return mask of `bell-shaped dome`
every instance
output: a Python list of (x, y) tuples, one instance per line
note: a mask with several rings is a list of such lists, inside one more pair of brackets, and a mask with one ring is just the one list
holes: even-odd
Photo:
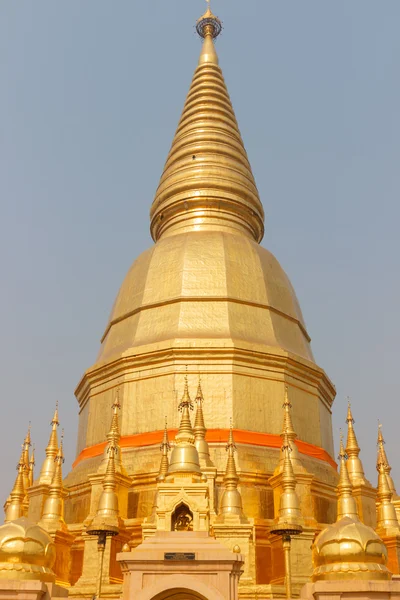
[(293, 288), (286, 274), (275, 257), (267, 250), (246, 236), (220, 231), (199, 231), (164, 237), (136, 260), (125, 278), (114, 305), (103, 339), (98, 361), (107, 361), (141, 346), (176, 339), (218, 339), (239, 340), (283, 349), (311, 361), (313, 357), (301, 310)]
[(317, 538), (313, 547), (313, 559), (314, 567), (313, 580), (334, 579), (362, 579), (387, 580), (392, 576), (386, 567), (387, 555), (386, 547), (375, 531), (358, 520), (346, 516), (323, 530)]
[(51, 537), (44, 529), (24, 517), (6, 523), (0, 527), (0, 578), (17, 579), (32, 579), (50, 582), (55, 582), (55, 576), (52, 570), (56, 556), (56, 549)]

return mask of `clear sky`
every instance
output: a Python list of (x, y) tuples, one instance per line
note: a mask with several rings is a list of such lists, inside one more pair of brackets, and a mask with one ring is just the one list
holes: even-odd
[[(30, 419), (39, 470), (50, 431), (49, 424), (57, 398), (65, 434), (66, 474), (76, 451), (77, 405), (73, 392), (84, 370), (94, 363), (113, 300), (131, 262), (151, 244), (148, 213), (201, 48), (193, 26), (205, 7), (203, 0), (127, 0), (1, 1), (0, 6), (0, 179), (1, 343), (0, 498), (4, 500), (11, 488), (23, 438)], [(225, 28), (216, 46), (267, 216), (264, 245), (275, 254), (291, 278), (300, 301), (317, 360), (335, 383), (338, 394), (334, 406), (334, 429), (336, 444), (346, 416), (346, 395), (351, 396), (364, 467), (375, 484), (375, 447), (378, 417), (383, 421), (387, 452), (400, 490), (399, 437), (400, 240), (399, 236), (400, 156), (400, 0), (337, 0), (329, 2), (318, 0), (213, 0), (213, 11), (223, 19)]]

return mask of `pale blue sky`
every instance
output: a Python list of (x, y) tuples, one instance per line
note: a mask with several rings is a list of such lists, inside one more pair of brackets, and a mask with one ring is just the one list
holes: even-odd
[[(93, 364), (111, 305), (127, 269), (136, 256), (150, 245), (148, 213), (200, 50), (193, 24), (206, 5), (200, 0), (118, 0), (2, 1), (0, 5), (0, 194), (1, 224), (0, 251), (2, 290), (0, 308), (3, 319), (0, 348), (2, 415), (0, 426), (0, 451), (3, 458), (0, 497), (8, 495), (29, 419), (40, 468), (56, 398), (60, 403), (60, 415), (66, 434), (66, 473), (75, 454), (77, 413), (74, 390), (84, 370)], [(400, 147), (400, 35), (400, 4), (398, 0), (301, 0), (214, 0), (213, 9), (224, 21), (225, 30), (218, 41), (218, 53), (267, 216), (264, 245), (275, 254), (291, 278), (301, 304), (317, 360), (337, 386), (338, 395), (334, 407), (335, 440), (346, 416), (346, 395), (352, 396), (357, 432), (368, 477), (375, 483), (375, 445), (378, 416), (383, 421), (386, 447), (400, 489), (399, 434), (400, 243), (399, 239)]]

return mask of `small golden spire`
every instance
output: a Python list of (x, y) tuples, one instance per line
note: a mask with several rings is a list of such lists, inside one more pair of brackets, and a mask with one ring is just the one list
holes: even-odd
[(365, 477), (362, 463), (359, 457), (360, 449), (353, 426), (355, 422), (352, 413), (350, 399), (348, 399), (348, 408), (346, 421), (347, 425), (347, 435), (346, 454), (348, 458), (347, 463), (347, 469), (352, 485), (363, 484), (369, 484)]
[(221, 515), (236, 515), (243, 518), (242, 499), (238, 487), (239, 478), (237, 474), (236, 464), (234, 455), (237, 450), (234, 440), (232, 420), (231, 418), (228, 442), (226, 448), (228, 455), (224, 479), (224, 491), (221, 500), (220, 511)]
[(5, 519), (5, 523), (18, 519), (24, 515), (24, 509), (23, 502), (25, 497), (24, 480), (24, 472), (25, 468), (22, 460), (20, 460), (17, 466), (18, 473), (12, 490), (10, 496), (10, 500), (6, 510)]
[(24, 440), (22, 456), (24, 468), (23, 476), (24, 478), (25, 493), (30, 486), (30, 479), (29, 475), (30, 469), (29, 459), (30, 461), (29, 453), (29, 449), (31, 445), (31, 423), (29, 423), (27, 434)]
[(274, 533), (281, 532), (281, 536), (285, 530), (290, 535), (302, 532), (301, 524), (303, 519), (301, 514), (299, 500), (296, 491), (296, 480), (291, 459), (291, 455), (292, 449), (290, 444), (288, 431), (285, 431), (283, 435), (282, 453), (283, 457), (282, 481), (282, 493), (280, 499), (280, 505), (277, 522), (273, 529)]
[(115, 446), (116, 450), (115, 455), (115, 466), (118, 473), (126, 474), (122, 463), (122, 459), (119, 442), (121, 437), (119, 423), (119, 410), (122, 408), (119, 400), (119, 388), (117, 388), (115, 398), (112, 407), (112, 417), (110, 429), (106, 437), (108, 444), (105, 449), (103, 459), (98, 470), (100, 472), (105, 472), (108, 460), (108, 448), (110, 445)]
[(282, 442), (280, 457), (280, 462), (275, 472), (282, 470), (284, 461), (284, 452), (283, 454), (284, 440), (285, 436), (287, 436), (291, 450), (291, 462), (296, 471), (305, 471), (296, 443), (297, 435), (294, 429), (291, 414), (292, 405), (289, 399), (288, 386), (285, 386), (285, 391), (284, 402), (282, 406), (284, 412), (282, 432), (280, 435)]
[(34, 476), (35, 456), (35, 446), (33, 445), (31, 454), (29, 462), (29, 486), (32, 486), (34, 481)]
[(165, 417), (165, 424), (163, 438), (160, 448), (162, 454), (159, 473), (157, 480), (158, 482), (164, 481), (168, 471), (169, 464), (168, 455), (170, 447), (168, 436), (167, 423), (167, 417)]
[(50, 483), (49, 494), (44, 504), (41, 520), (40, 519), (39, 524), (48, 530), (59, 530), (65, 528), (64, 513), (64, 492), (62, 476), (62, 464), (64, 463), (63, 444), (64, 431), (62, 431), (60, 443), (55, 460), (55, 468), (51, 484)]
[(87, 532), (91, 535), (98, 535), (102, 532), (108, 535), (116, 535), (119, 531), (119, 513), (118, 496), (116, 492), (117, 485), (116, 478), (115, 455), (119, 449), (111, 442), (108, 446), (108, 459), (107, 466), (103, 482), (103, 489), (100, 497), (97, 511), (94, 518), (87, 528)]
[(178, 432), (175, 437), (175, 444), (171, 454), (171, 458), (168, 471), (168, 475), (175, 474), (192, 474), (201, 475), (198, 452), (194, 444), (195, 439), (190, 418), (190, 410), (193, 410), (193, 404), (189, 392), (187, 375), (185, 375), (184, 391), (182, 399), (178, 407), (178, 409), (182, 414)]
[(111, 440), (118, 444), (120, 440), (119, 416), (119, 410), (121, 409), (121, 405), (119, 399), (119, 388), (117, 388), (116, 395), (115, 399), (112, 405), (113, 412), (111, 425), (109, 433), (107, 435), (107, 439), (110, 443)]
[(383, 437), (382, 429), (382, 425), (378, 420), (378, 437), (377, 444), (381, 451), (383, 459), (385, 463), (385, 471), (387, 478), (388, 483), (393, 496), (397, 497), (397, 494), (394, 482), (391, 476), (391, 469), (384, 446), (385, 445), (385, 441)]
[(56, 403), (56, 407), (52, 421), (50, 423), (52, 428), (48, 444), (45, 451), (46, 457), (42, 465), (38, 481), (38, 483), (51, 485), (55, 469), (55, 460), (58, 450), (58, 446), (57, 427), (59, 426), (58, 409), (58, 400)]
[(391, 492), (386, 473), (386, 460), (382, 451), (382, 447), (378, 443), (377, 462), (376, 466), (378, 473), (377, 502), (377, 525), (376, 529), (378, 533), (384, 533), (395, 532), (395, 535), (398, 535), (400, 530), (395, 508), (392, 502), (392, 492)]
[(196, 406), (196, 412), (193, 430), (195, 438), (195, 445), (199, 454), (200, 464), (206, 467), (212, 467), (213, 465), (210, 455), (208, 443), (205, 438), (207, 430), (205, 426), (203, 410), (203, 404), (204, 400), (201, 383), (200, 375), (199, 378), (197, 392), (195, 400)]
[(348, 517), (355, 520), (359, 520), (355, 498), (352, 496), (352, 485), (347, 468), (346, 459), (347, 461), (347, 455), (344, 448), (343, 441), (343, 434), (341, 430), (340, 435), (340, 450), (338, 458), (340, 465), (340, 470), (338, 487), (337, 522), (344, 517)]

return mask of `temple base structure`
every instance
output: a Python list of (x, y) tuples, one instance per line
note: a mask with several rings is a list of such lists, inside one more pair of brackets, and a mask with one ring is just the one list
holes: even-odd
[(119, 553), (116, 558), (120, 563), (124, 578), (122, 600), (133, 598), (137, 600), (151, 600), (155, 598), (182, 597), (178, 594), (184, 594), (184, 599), (193, 600), (203, 598), (210, 600), (237, 600), (239, 579), (242, 572), (243, 556), (229, 551), (206, 532), (191, 532), (187, 531), (177, 532), (159, 532), (150, 537), (132, 551)]

